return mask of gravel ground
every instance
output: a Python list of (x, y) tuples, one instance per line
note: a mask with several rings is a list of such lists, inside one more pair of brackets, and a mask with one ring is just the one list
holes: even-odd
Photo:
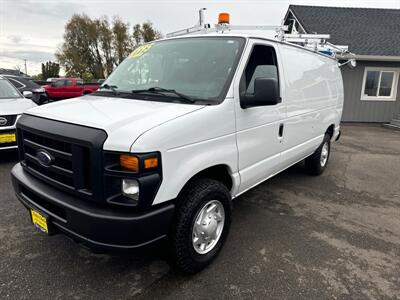
[(252, 298), (267, 299), (400, 299), (400, 132), (371, 125), (344, 125), (341, 141), (335, 144), (327, 171), (320, 178), (306, 175), (301, 165), (295, 166), (237, 198), (234, 202), (233, 222), (230, 234), (224, 248), (214, 263), (201, 273), (190, 277), (182, 275), (169, 264), (164, 249), (148, 256), (113, 256), (93, 254), (60, 235), (49, 238), (40, 233), (31, 225), (28, 213), (16, 199), (11, 186), (9, 172), (18, 159), (14, 153), (0, 153), (0, 299), (82, 299), (91, 298), (100, 299), (151, 298), (174, 299), (188, 298), (205, 299)]

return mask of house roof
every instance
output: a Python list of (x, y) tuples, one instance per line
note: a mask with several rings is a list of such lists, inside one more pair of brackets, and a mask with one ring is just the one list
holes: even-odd
[(339, 7), (330, 7), (312, 6), (290, 5), (289, 8), (307, 33), (331, 34), (330, 42), (337, 45), (345, 45), (349, 46), (349, 51), (359, 55), (392, 56), (400, 56), (400, 9), (347, 8)]
[(0, 68), (0, 74), (4, 75), (8, 75), (23, 76), (29, 77), (28, 75), (22, 72), (17, 70), (11, 69)]

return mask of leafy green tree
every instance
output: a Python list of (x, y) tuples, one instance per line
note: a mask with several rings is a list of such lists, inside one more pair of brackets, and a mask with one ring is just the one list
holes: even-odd
[(92, 19), (84, 14), (74, 14), (65, 26), (64, 41), (55, 54), (58, 62), (65, 70), (67, 76), (88, 77), (88, 73), (93, 78), (102, 78), (109, 75), (116, 66), (123, 61), (136, 46), (141, 44), (162, 37), (161, 33), (155, 29), (150, 21), (135, 25), (130, 33), (130, 24), (126, 23), (116, 16), (112, 20), (111, 25), (106, 16), (96, 19)]
[(57, 63), (50, 61), (41, 64), (42, 73), (41, 74), (42, 78), (45, 79), (50, 78), (59, 77), (60, 67), (61, 66)]
[(41, 73), (31, 76), (33, 80), (43, 80), (43, 77)]
[(129, 54), (132, 50), (133, 46), (132, 41), (129, 35), (129, 24), (125, 23), (118, 17), (114, 17), (112, 30), (113, 34), (113, 48), (115, 55), (115, 57), (117, 64), (121, 63)]
[(162, 38), (162, 36), (161, 32), (155, 29), (150, 21), (147, 21), (142, 24), (136, 24), (133, 26), (133, 30), (132, 37), (134, 41), (135, 47), (141, 44), (149, 42), (157, 39)]
[(113, 50), (114, 37), (113, 36), (113, 31), (107, 18), (103, 17), (96, 21), (100, 46), (100, 50), (102, 54), (103, 67), (105, 72), (107, 76), (114, 70), (115, 60)]
[(147, 21), (142, 24), (142, 36), (143, 42), (147, 43), (148, 42), (161, 38), (162, 36), (161, 32), (155, 29), (150, 21)]

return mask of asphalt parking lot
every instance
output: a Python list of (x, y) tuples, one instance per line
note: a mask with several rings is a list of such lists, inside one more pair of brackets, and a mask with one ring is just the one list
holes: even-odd
[(31, 225), (28, 213), (14, 196), (10, 181), (9, 173), (17, 158), (13, 153), (0, 153), (0, 299), (7, 299), (82, 299), (86, 298), (107, 299), (143, 298), (174, 299), (182, 298), (221, 299), (234, 298), (253, 299), (400, 299), (400, 132), (371, 125), (344, 125), (341, 141), (335, 144), (327, 171), (320, 178), (306, 175), (301, 165), (295, 166), (234, 200), (233, 224), (225, 247), (214, 263), (201, 273), (188, 277), (177, 272), (168, 262), (163, 249), (155, 254), (144, 256), (113, 256), (93, 254), (60, 235), (48, 238), (38, 231)]

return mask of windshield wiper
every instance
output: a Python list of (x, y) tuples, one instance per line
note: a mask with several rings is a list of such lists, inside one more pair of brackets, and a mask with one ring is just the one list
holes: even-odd
[(143, 93), (147, 92), (160, 94), (165, 95), (165, 93), (170, 93), (175, 95), (189, 103), (195, 103), (196, 101), (192, 98), (191, 97), (176, 91), (177, 90), (171, 89), (167, 89), (159, 87), (151, 87), (151, 88), (140, 90), (132, 90), (132, 93)]
[(119, 88), (115, 85), (103, 84), (105, 85), (100, 86), (100, 89), (106, 89), (111, 90), (114, 94), (115, 95), (119, 95), (119, 91), (116, 89)]

